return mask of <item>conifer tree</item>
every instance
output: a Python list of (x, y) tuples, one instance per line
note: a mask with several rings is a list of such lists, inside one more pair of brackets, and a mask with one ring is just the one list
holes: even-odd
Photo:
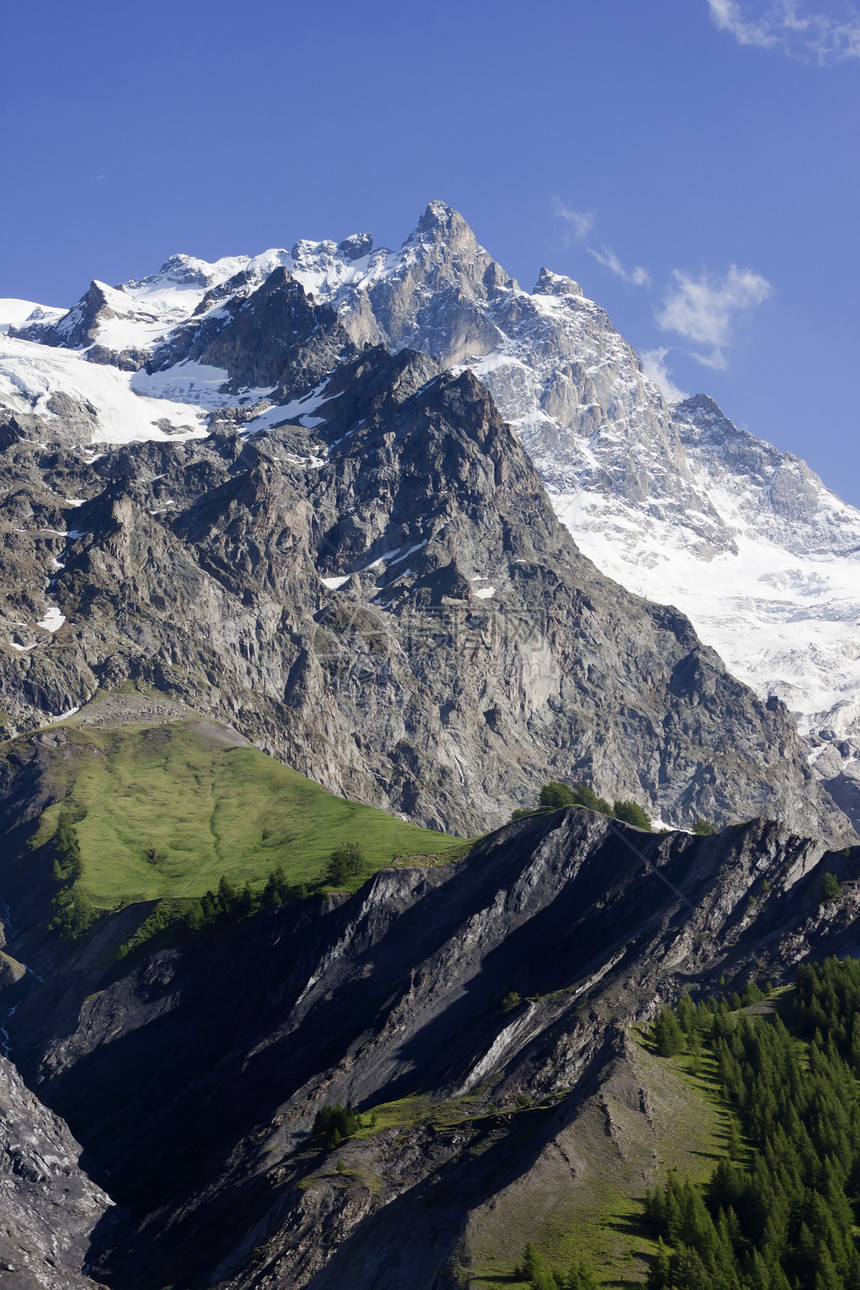
[(657, 1250), (649, 1268), (646, 1280), (647, 1290), (663, 1290), (670, 1285), (670, 1277), (671, 1273), (669, 1255), (661, 1235), (657, 1242)]
[(577, 799), (570, 785), (560, 781), (549, 781), (541, 788), (539, 796), (539, 806), (544, 809), (553, 810), (564, 808), (577, 804)]
[(652, 831), (652, 826), (650, 818), (639, 804), (630, 800), (615, 800), (613, 807), (613, 812), (616, 818), (648, 832)]
[(653, 1038), (659, 1054), (665, 1057), (670, 1057), (682, 1051), (684, 1044), (684, 1036), (675, 1014), (664, 1004), (653, 1028)]
[(580, 782), (574, 787), (573, 794), (575, 804), (579, 805), (611, 817), (613, 813), (612, 808), (606, 800), (596, 794), (593, 789), (584, 783)]

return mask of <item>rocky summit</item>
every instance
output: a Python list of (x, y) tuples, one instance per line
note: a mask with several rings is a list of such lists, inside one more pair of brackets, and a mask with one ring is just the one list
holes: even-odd
[(808, 763), (839, 805), (859, 822), (857, 700), (860, 683), (854, 628), (860, 608), (860, 515), (828, 490), (804, 463), (739, 430), (704, 395), (672, 404), (644, 374), (640, 362), (601, 309), (570, 279), (543, 269), (531, 293), (518, 285), (478, 242), (462, 215), (433, 201), (399, 251), (374, 247), (370, 233), (210, 263), (175, 255), (157, 273), (113, 287), (96, 282), (66, 315), (39, 307), (0, 338), (0, 399), (32, 440), (79, 445), (204, 436), (215, 418), (242, 419), (255, 407), (277, 405), (307, 425), (314, 422), (318, 386), (339, 362), (368, 344), (423, 353), (447, 368), (465, 365), (479, 377), (531, 456), (554, 507), (582, 550), (607, 574), (641, 597), (676, 606), (689, 616), (698, 634), (761, 699), (780, 697), (798, 721)]
[[(703, 1161), (719, 1160), (736, 1184), (756, 1127), (722, 1043), (745, 1027), (792, 1025), (798, 964), (858, 950), (856, 659), (844, 648), (854, 624), (860, 521), (807, 467), (734, 426), (705, 395), (670, 405), (599, 307), (572, 280), (543, 269), (532, 293), (504, 273), (453, 209), (433, 201), (399, 251), (375, 248), (369, 234), (208, 262), (175, 255), (156, 273), (113, 287), (95, 281), (71, 311), (14, 309), (0, 337), (0, 920), (0, 1198), (0, 1270), (14, 1290), (108, 1285), (112, 1290), (483, 1289), (655, 1284), (664, 1255), (646, 1221), (646, 1192), (677, 1171), (704, 1187)], [(744, 1211), (719, 1221), (748, 1263), (756, 1228)], [(847, 1015), (826, 1060), (855, 1033)]]

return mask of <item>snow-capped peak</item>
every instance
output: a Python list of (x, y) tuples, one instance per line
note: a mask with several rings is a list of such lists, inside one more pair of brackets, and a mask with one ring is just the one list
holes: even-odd
[(48, 326), (59, 320), (67, 311), (62, 308), (52, 308), (29, 301), (12, 298), (0, 298), (0, 334), (7, 334), (10, 327), (17, 328), (28, 325), (41, 324)]
[[(208, 289), (218, 280), (223, 280), (218, 273), (217, 265), (208, 263), (198, 258), (180, 253), (170, 256), (156, 273), (122, 284), (122, 288), (130, 292), (146, 292), (166, 287), (184, 287)], [(226, 276), (230, 277), (229, 266)], [(237, 257), (230, 257), (231, 262)]]
[(434, 200), (429, 202), (423, 214), (413, 235), (428, 233), (448, 233), (454, 226), (468, 226), (462, 215), (442, 200)]
[(582, 298), (584, 294), (581, 285), (570, 278), (553, 272), (544, 267), (540, 271), (539, 276), (532, 293), (534, 295), (561, 296), (569, 295)]
[[(520, 288), (478, 243), (464, 218), (444, 202), (433, 200), (399, 250), (375, 249), (369, 233), (340, 240), (298, 241), (293, 247), (208, 262), (185, 255), (172, 256), (157, 273), (110, 288), (98, 283), (58, 324), (56, 310), (39, 319), (12, 309), (8, 323), (26, 326), (30, 339), (86, 346), (82, 353), (132, 351), (145, 355), (175, 328), (225, 324), (276, 268), (284, 269), (317, 304), (329, 304), (352, 342), (418, 349), (447, 366), (464, 365), (484, 381), (532, 455), (559, 514), (587, 555), (629, 589), (686, 610), (704, 640), (716, 646), (732, 670), (764, 694), (781, 694), (809, 732), (819, 725), (860, 742), (860, 652), (855, 645), (860, 614), (860, 513), (840, 501), (804, 463), (739, 430), (703, 395), (671, 408), (600, 306), (585, 297), (575, 280), (542, 268), (532, 294)], [(186, 350), (154, 373), (126, 378), (129, 395), (205, 408), (265, 400), (269, 389), (226, 394), (229, 371), (191, 361)], [(32, 387), (31, 406), (48, 407), (35, 375), (38, 347), (19, 340), (10, 361), (12, 391)], [(257, 425), (277, 421), (277, 411), (258, 414)], [(30, 376), (21, 376), (24, 348)]]

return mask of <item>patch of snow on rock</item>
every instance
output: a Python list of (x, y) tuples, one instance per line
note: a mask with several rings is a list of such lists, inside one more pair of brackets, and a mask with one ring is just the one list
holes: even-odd
[(37, 623), (37, 626), (49, 632), (54, 633), (66, 622), (66, 617), (58, 607), (49, 607), (44, 618)]

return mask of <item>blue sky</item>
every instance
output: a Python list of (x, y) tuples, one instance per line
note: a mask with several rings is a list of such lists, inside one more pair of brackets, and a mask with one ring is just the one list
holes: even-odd
[(370, 229), (378, 244), (400, 244), (432, 197), (462, 210), (484, 246), (529, 288), (543, 264), (577, 278), (631, 343), (680, 388), (710, 392), (739, 424), (808, 460), (846, 499), (860, 505), (857, 396), (860, 194), (858, 155), (860, 12), (841, 0), (607, 0), (445, 0), (414, 6), (388, 0), (275, 3), (270, 0), (152, 0), (136, 7), (94, 0), (33, 0), (4, 8), (0, 31), (5, 58), (3, 122), (6, 192), (0, 213), (0, 295), (70, 305), (94, 276), (112, 283), (152, 271), (176, 250), (211, 258)]

